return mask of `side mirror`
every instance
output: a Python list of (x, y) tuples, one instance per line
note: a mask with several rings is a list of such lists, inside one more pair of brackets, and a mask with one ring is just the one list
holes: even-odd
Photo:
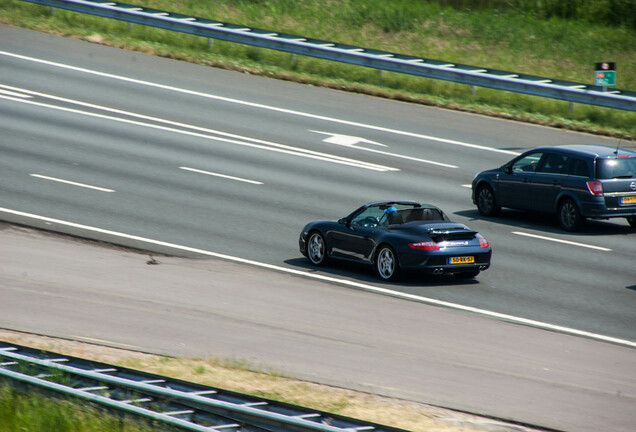
[(507, 174), (512, 174), (512, 165), (508, 164), (506, 164), (501, 167), (501, 169), (502, 171)]
[(339, 225), (340, 224), (343, 224), (348, 225), (348, 223), (347, 218), (342, 218), (338, 220)]

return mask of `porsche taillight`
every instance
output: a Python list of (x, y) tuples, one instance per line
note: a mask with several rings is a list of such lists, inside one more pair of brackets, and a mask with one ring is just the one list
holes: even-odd
[(439, 246), (433, 241), (425, 241), (421, 242), (409, 243), (409, 247), (413, 249), (422, 250), (427, 250), (432, 251), (439, 250)]
[(489, 246), (489, 244), (487, 240), (482, 236), (478, 234), (477, 236), (479, 241), (480, 247), (483, 248), (488, 248)]

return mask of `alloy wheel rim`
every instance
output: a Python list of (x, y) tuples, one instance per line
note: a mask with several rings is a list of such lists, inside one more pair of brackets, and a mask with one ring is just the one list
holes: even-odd
[(575, 210), (574, 208), (571, 204), (567, 203), (563, 205), (562, 215), (562, 219), (565, 225), (568, 226), (572, 226), (574, 223), (576, 215), (575, 214)]
[(479, 196), (481, 205), (484, 210), (489, 210), (492, 206), (492, 196), (486, 188), (482, 188)]
[(394, 259), (392, 253), (386, 249), (381, 252), (378, 262), (378, 268), (381, 275), (385, 278), (389, 277), (393, 274), (394, 266)]
[(310, 251), (310, 255), (312, 262), (318, 262), (322, 259), (324, 252), (324, 245), (319, 235), (313, 235), (310, 240), (309, 251)]

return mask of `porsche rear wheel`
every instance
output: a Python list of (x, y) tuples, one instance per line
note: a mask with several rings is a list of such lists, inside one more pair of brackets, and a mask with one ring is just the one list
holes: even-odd
[(399, 275), (399, 265), (398, 258), (393, 248), (387, 245), (383, 245), (380, 249), (376, 256), (375, 265), (378, 276), (385, 281), (393, 281), (397, 279)]
[(321, 266), (325, 264), (327, 259), (325, 240), (322, 234), (316, 231), (310, 233), (308, 239), (306, 247), (306, 255), (312, 265)]

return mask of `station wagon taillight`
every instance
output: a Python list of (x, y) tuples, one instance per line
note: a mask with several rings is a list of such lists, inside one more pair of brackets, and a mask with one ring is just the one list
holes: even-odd
[(590, 180), (592, 181), (587, 181), (586, 184), (590, 193), (594, 196), (603, 196), (603, 189), (602, 184), (600, 181), (596, 180)]
[(425, 250), (436, 251), (434, 250), (439, 250), (439, 247), (436, 242), (432, 241), (425, 241), (421, 242), (409, 243), (409, 247), (413, 249)]

